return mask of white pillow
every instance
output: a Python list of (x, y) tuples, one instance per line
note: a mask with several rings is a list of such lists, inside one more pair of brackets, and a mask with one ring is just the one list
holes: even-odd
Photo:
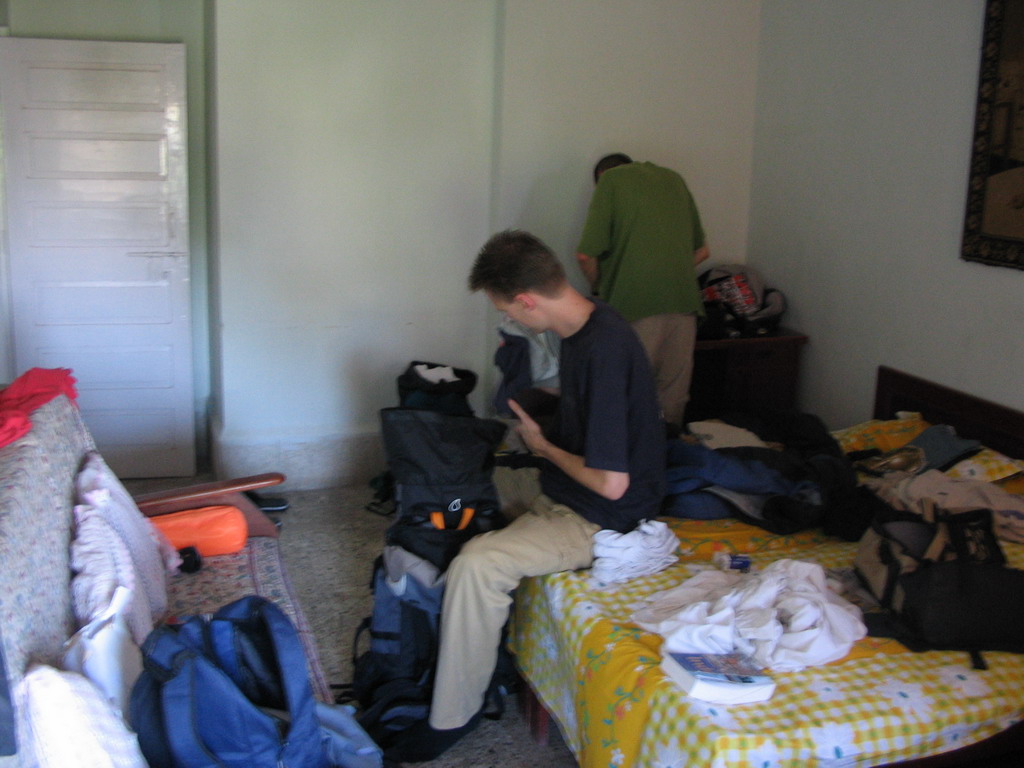
[(691, 433), (697, 437), (704, 446), (713, 449), (736, 447), (765, 447), (766, 443), (759, 438), (756, 434), (746, 429), (718, 421), (708, 421), (690, 422), (687, 426)]
[(28, 725), (29, 744), (22, 746), (22, 750), (34, 753), (36, 764), (43, 768), (147, 768), (136, 737), (105, 701), (102, 695), (87, 678), (72, 672), (66, 672), (44, 665), (33, 665), (19, 683), (17, 693), (18, 706), (22, 708)]
[(120, 586), (115, 591), (107, 611), (82, 628), (65, 643), (62, 659), (63, 668), (83, 675), (93, 682), (120, 716), (127, 721), (128, 707), (131, 689), (142, 670), (142, 656), (139, 646), (134, 643), (124, 615), (132, 598), (132, 591)]
[(80, 503), (91, 504), (114, 529), (121, 538), (131, 555), (136, 575), (136, 587), (144, 592), (150, 606), (154, 623), (163, 620), (167, 607), (167, 588), (166, 577), (169, 565), (161, 552), (155, 529), (139, 510), (134, 501), (98, 452), (92, 451), (87, 454), (85, 462), (76, 479), (76, 488)]
[(103, 515), (90, 505), (77, 505), (74, 510), (76, 525), (70, 553), (70, 567), (76, 574), (71, 581), (72, 608), (80, 627), (88, 625), (108, 612), (118, 586), (129, 591), (130, 597), (121, 612), (136, 644), (141, 645), (154, 626), (151, 607), (144, 592), (136, 588), (137, 580), (136, 572), (131, 554), (121, 538)]

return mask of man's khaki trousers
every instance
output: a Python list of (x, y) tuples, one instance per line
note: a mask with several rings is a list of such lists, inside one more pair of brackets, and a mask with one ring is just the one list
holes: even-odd
[(640, 319), (632, 324), (650, 361), (656, 384), (664, 421), (681, 427), (686, 405), (689, 399), (697, 325), (696, 314), (668, 313)]

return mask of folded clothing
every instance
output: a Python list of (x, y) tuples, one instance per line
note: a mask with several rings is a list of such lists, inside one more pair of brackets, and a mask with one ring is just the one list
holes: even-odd
[(878, 455), (873, 455), (855, 462), (855, 468), (879, 477), (889, 472), (905, 472), (920, 474), (930, 470), (946, 471), (962, 460), (979, 452), (983, 447), (979, 441), (960, 438), (952, 427), (947, 425), (935, 425), (927, 428), (907, 444)]
[(659, 572), (677, 561), (678, 539), (665, 522), (642, 520), (635, 529), (625, 534), (606, 529), (594, 533), (592, 578), (604, 583), (615, 583)]
[(972, 455), (981, 450), (982, 446), (979, 441), (965, 439), (958, 436), (953, 427), (946, 425), (932, 425), (907, 444), (921, 449), (925, 457), (925, 465), (921, 471), (936, 469), (943, 471), (950, 468), (959, 461)]

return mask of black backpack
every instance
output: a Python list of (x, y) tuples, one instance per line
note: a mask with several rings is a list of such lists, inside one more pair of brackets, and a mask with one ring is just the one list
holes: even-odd
[[(356, 631), (353, 647), (353, 682), (343, 687), (338, 701), (354, 701), (360, 705), (359, 723), (385, 750), (407, 728), (428, 718), (431, 701), (446, 569), (464, 544), (474, 535), (505, 526), (492, 476), (496, 452), (507, 430), (504, 422), (474, 417), (466, 399), (477, 379), (470, 371), (451, 369), (456, 380), (433, 382), (422, 375), (440, 366), (414, 361), (399, 379), (400, 406), (380, 410), (383, 443), (388, 465), (389, 491), (398, 517), (385, 534), (385, 551), (375, 562), (372, 578), (373, 610)], [(503, 642), (498, 667), (488, 696), (493, 714), (501, 714), (500, 690), (509, 688), (516, 677)], [(365, 651), (359, 644), (367, 633), (371, 642)]]
[[(361, 710), (356, 718), (373, 740), (386, 749), (398, 735), (415, 723), (426, 719), (429, 713), (434, 670), (438, 647), (438, 631), (444, 588), (444, 576), (436, 567), (397, 546), (387, 546), (374, 563), (371, 582), (373, 597), (372, 615), (363, 620), (355, 635), (352, 654), (353, 676), (351, 685), (346, 687), (339, 700), (357, 702)], [(369, 635), (369, 647), (363, 651), (361, 641)]]
[[(396, 379), (399, 407), (434, 411), (459, 416), (472, 416), (473, 412), (468, 399), (477, 382), (477, 376), (473, 371), (437, 363), (413, 360)], [(385, 469), (371, 479), (370, 484), (375, 494), (365, 507), (369, 511), (385, 516), (396, 512), (395, 481), (391, 469)]]
[(886, 611), (879, 614), (865, 613), (865, 621), (871, 635), (894, 637), (913, 650), (963, 650), (969, 652), (976, 668), (985, 668), (981, 650), (1024, 652), (1024, 571), (1005, 567), (1005, 558), (992, 527), (991, 509), (944, 510), (927, 501), (922, 506), (922, 514), (894, 511), (876, 517), (860, 541), (855, 562), (857, 575)]
[(505, 434), (506, 426), (501, 421), (417, 409), (390, 408), (381, 410), (382, 436), (390, 473), (394, 479), (394, 496), (398, 518), (386, 533), (386, 543), (400, 546), (432, 563), (441, 571), (445, 570), (464, 542), (476, 534), (503, 527), (506, 521), (501, 513), (492, 475), (495, 464), (495, 453)]

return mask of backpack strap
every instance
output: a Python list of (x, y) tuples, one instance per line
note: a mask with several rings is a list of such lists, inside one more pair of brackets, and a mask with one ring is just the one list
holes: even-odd
[(418, 682), (403, 678), (388, 681), (375, 690), (373, 703), (367, 708), (357, 714), (357, 722), (377, 744), (383, 747), (389, 744), (390, 740), (414, 723), (427, 720), (430, 708), (430, 699), (428, 694)]
[(189, 647), (179, 635), (174, 626), (170, 625), (161, 625), (153, 629), (145, 640), (142, 647), (143, 667), (161, 681), (169, 679), (174, 673), (175, 665), (174, 660), (178, 653)]
[(933, 562), (939, 562), (943, 560), (943, 556), (947, 549), (951, 543), (948, 527), (946, 522), (943, 520), (936, 524), (935, 535), (922, 557), (922, 560)]
[(371, 626), (372, 616), (368, 616), (363, 618), (358, 626), (353, 640), (352, 651), (352, 663), (354, 667), (359, 657), (359, 645), (362, 634), (370, 632)]
[[(194, 650), (186, 649), (178, 652), (175, 674), (163, 683), (160, 695), (165, 734), (170, 752), (174, 756), (176, 763), (205, 768), (219, 768), (224, 765), (199, 737), (193, 716), (193, 704), (198, 696), (210, 697), (214, 694), (209, 688), (206, 680), (211, 677), (208, 670), (197, 669), (201, 659)], [(197, 677), (202, 677), (205, 682), (197, 683)]]
[[(430, 511), (430, 520), (434, 528), (441, 530), (449, 529), (448, 520), (446, 513), (442, 511)], [(475, 514), (475, 507), (465, 506), (461, 510), (461, 516), (456, 526), (456, 530), (462, 531), (469, 525)]]
[(166, 733), (161, 700), (161, 691), (164, 683), (175, 675), (175, 656), (185, 648), (175, 630), (169, 626), (163, 625), (154, 629), (147, 637), (142, 647), (143, 671), (132, 688), (129, 705), (129, 718), (132, 729), (136, 732), (142, 752), (151, 768), (174, 768)]

